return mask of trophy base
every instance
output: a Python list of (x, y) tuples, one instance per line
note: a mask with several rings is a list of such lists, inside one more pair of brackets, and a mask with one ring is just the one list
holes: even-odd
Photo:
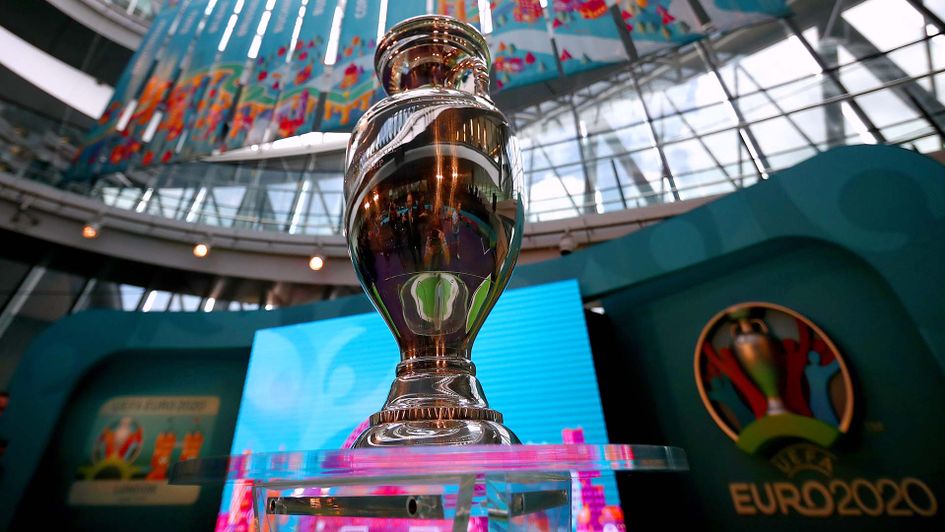
[(398, 446), (473, 445), (513, 445), (521, 443), (517, 436), (505, 426), (498, 422), (479, 419), (435, 419), (433, 420), (416, 420), (384, 422), (371, 426), (360, 435), (352, 447), (356, 449)]
[(502, 414), (490, 408), (476, 375), (475, 366), (468, 358), (437, 356), (433, 357), (413, 357), (399, 363), (387, 402), (381, 410), (370, 417), (370, 426), (356, 439), (353, 449), (403, 446), (494, 445), (512, 445), (521, 443), (517, 436), (503, 424)]

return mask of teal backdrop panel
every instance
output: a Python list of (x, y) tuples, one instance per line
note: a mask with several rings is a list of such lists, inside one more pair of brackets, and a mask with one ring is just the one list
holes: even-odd
[[(56, 431), (66, 420), (75, 391), (85, 379), (107, 365), (111, 359), (125, 359), (128, 364), (143, 366), (144, 373), (153, 361), (174, 353), (196, 355), (231, 354), (245, 365), (256, 330), (373, 311), (366, 297), (351, 297), (322, 304), (258, 312), (168, 313), (149, 313), (106, 311), (87, 311), (54, 323), (35, 341), (17, 371), (10, 387), (10, 396), (16, 398), (0, 418), (0, 437), (9, 443), (0, 461), (0, 530), (7, 530), (40, 466), (47, 446), (58, 447)], [(186, 395), (212, 395), (214, 372), (202, 371), (193, 376), (205, 382), (205, 391), (187, 390)], [(138, 530), (178, 530), (177, 526), (167, 527), (139, 519), (133, 526)], [(241, 379), (226, 388), (235, 393), (241, 393)], [(219, 500), (219, 492), (208, 507), (211, 514), (215, 513)], [(39, 521), (22, 521), (27, 528), (36, 529)], [(192, 382), (187, 375), (187, 365), (183, 363), (181, 379)], [(220, 427), (216, 430), (233, 433), (233, 419), (228, 428)], [(170, 506), (168, 512), (180, 512), (182, 507)], [(56, 496), (64, 505), (65, 493), (60, 492)], [(84, 445), (87, 436), (83, 434), (77, 445)], [(231, 362), (221, 357), (221, 368)], [(128, 524), (114, 529), (128, 530)], [(228, 442), (221, 453), (229, 452)]]

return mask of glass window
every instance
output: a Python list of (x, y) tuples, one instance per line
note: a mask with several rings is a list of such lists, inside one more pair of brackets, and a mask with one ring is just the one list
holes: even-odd
[(119, 290), (121, 301), (121, 307), (123, 310), (130, 311), (136, 310), (141, 297), (144, 292), (144, 288), (138, 286), (122, 284), (123, 285), (119, 285)]
[[(905, 0), (867, 0), (855, 6), (845, 9), (842, 14), (843, 19), (848, 22), (857, 30), (868, 38), (872, 44), (882, 51), (886, 51), (898, 46), (912, 42), (925, 36), (925, 22), (921, 14), (917, 11)], [(930, 5), (935, 2), (925, 2)]]

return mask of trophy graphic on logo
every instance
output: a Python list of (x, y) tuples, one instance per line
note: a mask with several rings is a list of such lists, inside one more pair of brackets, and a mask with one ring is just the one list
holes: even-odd
[(376, 72), (388, 97), (374, 105), (355, 125), (347, 151), (345, 182), (345, 229), (352, 260), (363, 288), (397, 339), (401, 358), (387, 401), (353, 445), (357, 448), (399, 445), (514, 444), (520, 441), (503, 423), (501, 413), (490, 409), (470, 356), (473, 341), (509, 279), (519, 253), (523, 222), (521, 153), (508, 122), (488, 94), (490, 56), (486, 42), (474, 27), (448, 17), (434, 15), (411, 18), (395, 25), (379, 43), (375, 56)]
[(765, 396), (767, 400), (767, 416), (787, 413), (780, 394), (779, 385), (780, 376), (778, 371), (777, 354), (777, 346), (770, 336), (767, 325), (763, 320), (756, 318), (750, 318), (747, 309), (740, 309), (728, 315), (733, 322), (731, 331), (735, 356)]

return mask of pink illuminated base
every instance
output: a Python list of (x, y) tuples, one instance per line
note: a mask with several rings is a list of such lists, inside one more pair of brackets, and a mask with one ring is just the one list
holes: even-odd
[(549, 444), (551, 445), (398, 447), (370, 449), (347, 449), (262, 453), (194, 459), (174, 464), (169, 477), (171, 484), (191, 484), (222, 483), (239, 481), (270, 482), (281, 480), (295, 481), (331, 477), (354, 477), (365, 478), (395, 476), (559, 471), (564, 472), (621, 471), (683, 471), (688, 469), (686, 455), (681, 448), (649, 445), (591, 444)]

